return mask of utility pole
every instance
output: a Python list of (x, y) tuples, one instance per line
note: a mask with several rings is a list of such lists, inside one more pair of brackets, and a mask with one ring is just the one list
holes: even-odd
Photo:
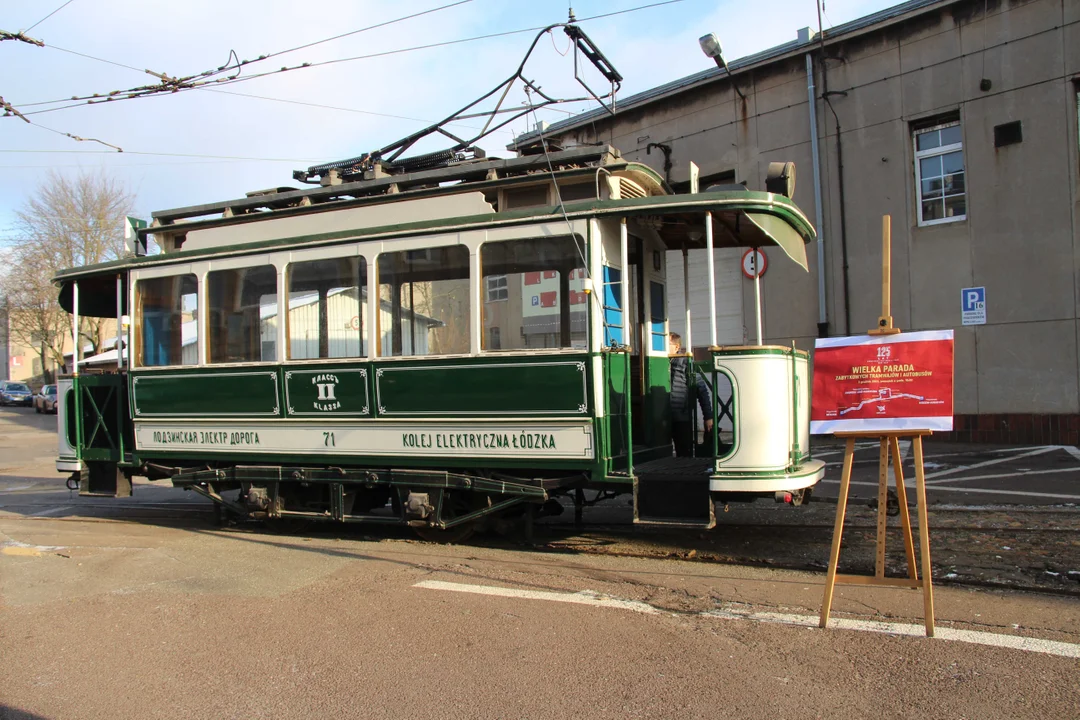
[(5, 295), (3, 304), (0, 308), (0, 350), (3, 354), (2, 371), (0, 371), (0, 381), (5, 381), (10, 379), (10, 370), (9, 365), (10, 361), (9, 330), (9, 322), (10, 302), (9, 298)]

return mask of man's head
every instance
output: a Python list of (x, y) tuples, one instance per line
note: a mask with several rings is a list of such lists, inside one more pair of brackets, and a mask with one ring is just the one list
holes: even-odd
[(681, 336), (677, 333), (673, 332), (669, 334), (669, 355), (676, 355), (683, 353)]

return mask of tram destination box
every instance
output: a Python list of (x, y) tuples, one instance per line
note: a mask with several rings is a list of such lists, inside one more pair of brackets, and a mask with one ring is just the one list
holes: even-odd
[(811, 417), (811, 433), (899, 431), (917, 429), (948, 431), (953, 427), (953, 373), (954, 339), (952, 329), (887, 335), (824, 338), (816, 340), (815, 349)]

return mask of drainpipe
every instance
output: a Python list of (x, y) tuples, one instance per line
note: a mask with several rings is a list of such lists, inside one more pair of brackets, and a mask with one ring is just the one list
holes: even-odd
[[(844, 330), (845, 334), (851, 334), (849, 282), (849, 271), (848, 252), (846, 234), (846, 206), (844, 188), (844, 168), (842, 150), (841, 128), (838, 117), (829, 99), (832, 95), (847, 96), (846, 91), (824, 91), (822, 96), (834, 117), (836, 141), (838, 189), (840, 208), (840, 229), (841, 241), (843, 298), (845, 323)], [(823, 83), (823, 88), (828, 86)]]
[(851, 334), (848, 254), (846, 232), (846, 206), (844, 188), (844, 168), (842, 156), (842, 145), (841, 128), (837, 114), (830, 101), (832, 95), (846, 96), (848, 94), (842, 91), (832, 92), (828, 91), (826, 54), (821, 16), (821, 4), (816, 2), (818, 18), (818, 34), (822, 73), (822, 98), (834, 117), (837, 152), (837, 164), (838, 188), (840, 212), (840, 232), (842, 263), (842, 287), (844, 314), (844, 334)]
[(646, 147), (646, 155), (651, 154), (651, 149), (655, 147), (663, 153), (664, 157), (664, 163), (663, 167), (665, 180), (670, 186), (671, 180), (670, 174), (673, 164), (671, 159), (672, 149), (669, 145), (662, 143), (648, 143)]
[[(808, 52), (805, 57), (808, 87), (809, 117), (813, 171), (814, 196), (816, 213), (815, 217), (817, 233), (818, 302), (819, 308), (818, 337), (828, 337), (828, 316), (826, 300), (826, 288), (823, 211), (821, 181), (821, 174), (816, 113), (816, 98), (812, 55)], [(807, 29), (799, 32), (802, 41), (804, 31), (808, 42), (810, 30)]]

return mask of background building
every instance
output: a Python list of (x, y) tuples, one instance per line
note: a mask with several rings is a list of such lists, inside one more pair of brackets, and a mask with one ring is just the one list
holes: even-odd
[[(956, 333), (956, 439), (1077, 443), (1080, 420), (1078, 189), (1077, 115), (1080, 103), (1080, 4), (1069, 0), (915, 0), (818, 34), (803, 29), (791, 43), (730, 63), (731, 76), (716, 67), (623, 100), (614, 119), (599, 109), (547, 127), (545, 137), (564, 146), (610, 142), (629, 159), (651, 164), (677, 188), (687, 188), (690, 160), (701, 165), (702, 185), (737, 182), (761, 190), (769, 161), (795, 161), (799, 169), (795, 199), (820, 230), (825, 267), (818, 265), (816, 248), (808, 248), (809, 275), (784, 262), (773, 263), (763, 278), (765, 342), (811, 348), (818, 335), (859, 334), (874, 326), (880, 311), (881, 216), (892, 215), (893, 261), (892, 310), (896, 325), (906, 330), (953, 328)], [(733, 250), (717, 251), (724, 268), (720, 293), (730, 320), (721, 329), (721, 343), (741, 342), (753, 325), (753, 284), (741, 276)], [(962, 289), (985, 287), (985, 325), (962, 325)], [(682, 330), (680, 260), (670, 257), (672, 329)], [(821, 182), (821, 204), (815, 199), (815, 173)], [(817, 138), (819, 166), (815, 166), (813, 136)], [(517, 143), (538, 141), (535, 131)], [(695, 345), (707, 338), (695, 327)]]

